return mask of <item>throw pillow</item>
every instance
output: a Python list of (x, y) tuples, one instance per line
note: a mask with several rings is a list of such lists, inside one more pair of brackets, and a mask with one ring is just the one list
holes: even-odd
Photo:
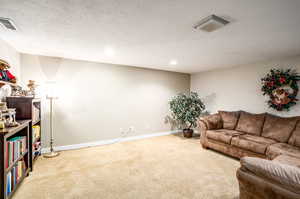
[(208, 129), (212, 130), (213, 129), (221, 129), (222, 127), (222, 123), (221, 118), (219, 114), (212, 114), (214, 115), (210, 115), (205, 118), (207, 121), (207, 125)]
[(275, 116), (268, 114), (267, 114), (265, 122), (263, 129), (262, 136), (264, 137), (273, 139), (279, 142), (285, 143), (288, 141), (293, 130), (295, 129), (298, 118), (296, 117), (290, 117), (286, 118)]
[(243, 112), (240, 113), (240, 116), (236, 130), (250, 134), (256, 135), (260, 137), (261, 133), (265, 118), (265, 113), (259, 114), (254, 114), (248, 113), (243, 111)]
[(234, 130), (237, 124), (240, 112), (238, 111), (231, 112), (225, 111), (218, 111), (220, 115), (223, 122), (223, 128), (225, 129)]

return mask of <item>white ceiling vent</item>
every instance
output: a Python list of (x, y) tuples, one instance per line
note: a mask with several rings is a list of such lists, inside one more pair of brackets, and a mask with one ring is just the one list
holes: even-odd
[(198, 22), (200, 23), (193, 27), (196, 29), (198, 29), (207, 32), (211, 32), (216, 30), (220, 28), (221, 28), (229, 23), (231, 23), (230, 22), (222, 18), (215, 15), (211, 15)]
[(0, 24), (4, 26), (3, 27), (10, 30), (14, 30), (14, 31), (18, 29), (16, 27), (12, 20), (8, 18), (4, 18), (0, 17)]

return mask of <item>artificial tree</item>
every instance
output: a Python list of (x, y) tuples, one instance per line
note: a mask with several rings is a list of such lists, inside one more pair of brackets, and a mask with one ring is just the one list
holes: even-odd
[(183, 133), (185, 137), (192, 137), (193, 133), (193, 128), (197, 127), (197, 121), (205, 107), (204, 103), (201, 100), (196, 92), (191, 92), (187, 94), (182, 93), (174, 97), (169, 103), (173, 119), (176, 120), (183, 129)]

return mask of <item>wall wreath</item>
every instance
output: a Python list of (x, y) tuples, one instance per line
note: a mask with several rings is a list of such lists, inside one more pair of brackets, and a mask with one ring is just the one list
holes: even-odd
[(285, 70), (281, 69), (271, 69), (269, 73), (263, 78), (261, 79), (262, 81), (262, 87), (261, 89), (263, 93), (263, 95), (268, 95), (269, 97), (268, 103), (269, 107), (276, 109), (278, 111), (282, 111), (284, 110), (289, 111), (290, 107), (294, 106), (298, 100), (297, 97), (296, 99), (299, 90), (298, 83), (296, 83), (300, 80), (300, 76), (295, 72), (290, 69)]

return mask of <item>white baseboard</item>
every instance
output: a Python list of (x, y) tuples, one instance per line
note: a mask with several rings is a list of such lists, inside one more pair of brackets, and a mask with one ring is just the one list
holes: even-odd
[[(84, 148), (89, 147), (105, 145), (112, 144), (120, 142), (123, 142), (136, 140), (154, 137), (161, 136), (163, 136), (177, 133), (180, 131), (178, 130), (174, 130), (176, 131), (158, 132), (160, 133), (147, 134), (143, 135), (135, 136), (120, 138), (106, 140), (102, 140), (93, 142), (77, 144), (72, 145), (58, 146), (57, 146), (53, 148), (57, 151), (60, 151), (76, 149)], [(44, 153), (46, 153), (50, 152), (50, 148), (49, 147), (47, 148), (42, 148), (41, 152)]]

